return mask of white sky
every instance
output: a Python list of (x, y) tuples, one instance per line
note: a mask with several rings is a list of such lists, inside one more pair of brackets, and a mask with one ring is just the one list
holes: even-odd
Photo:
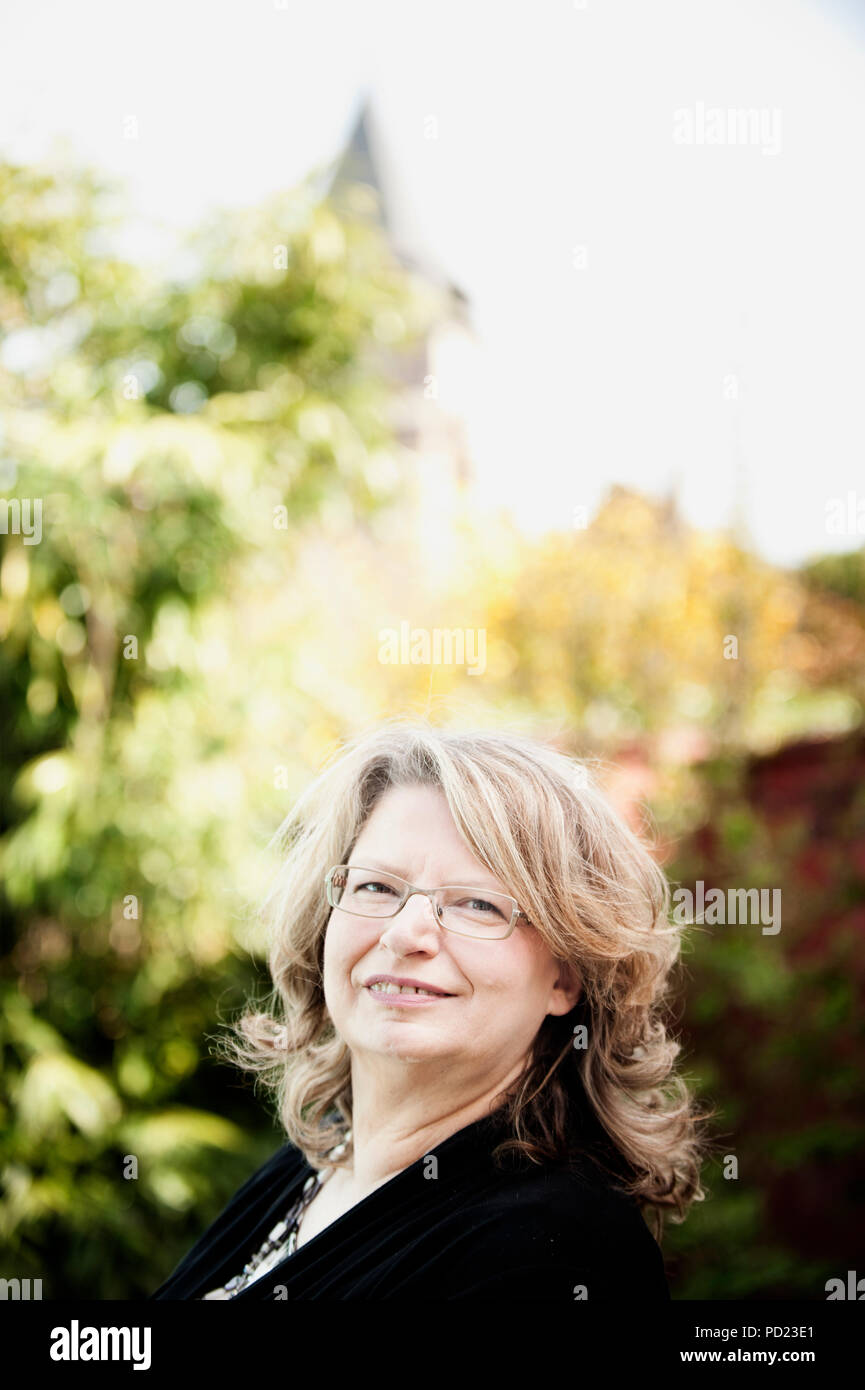
[[(430, 248), (470, 298), (486, 364), (476, 386), (488, 424), (476, 436), (481, 496), (507, 503), (528, 531), (569, 525), (575, 506), (590, 507), (615, 480), (655, 492), (676, 484), (687, 517), (709, 528), (729, 521), (738, 481), (750, 543), (780, 564), (865, 543), (865, 533), (828, 534), (826, 504), (853, 491), (865, 510), (863, 387), (865, 280), (865, 21), (851, 0), (473, 0), (310, 0), (155, 0), (136, 6), (114, 0), (29, 0), (10, 11), (7, 2), (0, 114), (0, 153), (28, 159), (63, 132), (88, 161), (127, 180), (133, 206), (169, 227), (190, 225), (210, 206), (240, 205), (284, 189), (338, 152), (363, 86), (372, 88), (407, 207)], [(703, 108), (777, 110), (777, 154), (756, 143), (683, 145), (673, 140), (675, 111)], [(139, 140), (123, 139), (123, 119), (135, 115)], [(738, 378), (739, 400), (723, 398), (727, 374)], [(574, 247), (586, 246), (586, 268), (574, 268)], [(438, 139), (424, 138), (428, 117), (438, 120)]]

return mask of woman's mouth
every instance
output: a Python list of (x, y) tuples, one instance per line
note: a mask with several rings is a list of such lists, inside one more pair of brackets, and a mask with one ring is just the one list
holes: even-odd
[(414, 1006), (447, 999), (453, 996), (447, 994), (428, 991), (412, 986), (400, 986), (384, 982), (377, 982), (364, 988), (372, 996), (381, 1002), (388, 1004), (401, 1006), (405, 1005)]

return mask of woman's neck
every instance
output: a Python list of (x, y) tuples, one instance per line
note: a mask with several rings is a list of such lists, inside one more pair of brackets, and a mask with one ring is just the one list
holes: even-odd
[(501, 1092), (518, 1077), (522, 1070), (521, 1066), (479, 1095), (457, 1106), (439, 1096), (424, 1106), (415, 1092), (389, 1104), (370, 1088), (353, 1084), (351, 1138), (352, 1152), (350, 1163), (346, 1165), (344, 1182), (360, 1195), (366, 1195), (424, 1156), (452, 1135), (489, 1114), (501, 1105)]

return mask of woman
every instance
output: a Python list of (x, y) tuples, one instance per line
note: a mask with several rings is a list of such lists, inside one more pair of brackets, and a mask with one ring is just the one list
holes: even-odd
[(542, 1301), (670, 1299), (660, 1249), (641, 1213), (651, 1215), (660, 1239), (665, 1211), (680, 1221), (701, 1191), (699, 1123), (687, 1086), (671, 1074), (678, 1050), (659, 1015), (683, 929), (668, 923), (669, 892), (665, 876), (576, 762), (544, 744), (502, 733), (456, 733), (393, 720), (348, 745), (302, 797), (277, 834), (286, 856), (264, 908), (273, 924), (274, 1013), (251, 1010), (241, 1020), (229, 1055), (273, 1085), (288, 1142), (245, 1185), (153, 1297), (175, 1299), (507, 1298)]

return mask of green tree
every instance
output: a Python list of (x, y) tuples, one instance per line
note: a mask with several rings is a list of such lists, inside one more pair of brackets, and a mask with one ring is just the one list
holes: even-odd
[[(186, 1216), (193, 1204), (214, 1213), (276, 1136), (246, 1087), (224, 1113), (225, 1080), (207, 1060), (203, 1040), (262, 980), (261, 967), (238, 935), (266, 813), (247, 785), (267, 775), (267, 751), (256, 745), (252, 652), (264, 652), (273, 689), (285, 691), (287, 730), (296, 716), (291, 632), (251, 633), (257, 602), (290, 586), (298, 537), (333, 505), (360, 521), (390, 500), (400, 480), (379, 464), (390, 440), (387, 384), (372, 363), (370, 344), (411, 342), (411, 290), (373, 228), (345, 221), (301, 190), (205, 226), (186, 247), (194, 273), (168, 280), (122, 259), (111, 249), (118, 208), (112, 191), (86, 171), (34, 170), (0, 164), (4, 222), (0, 251), (1, 394), (5, 427), (0, 446), (0, 734), (0, 982), (3, 1052), (0, 1235), (16, 1273), (46, 1278), (46, 1295), (135, 1296), (153, 1289), (199, 1228)], [(21, 523), (40, 513), (41, 535)]]

